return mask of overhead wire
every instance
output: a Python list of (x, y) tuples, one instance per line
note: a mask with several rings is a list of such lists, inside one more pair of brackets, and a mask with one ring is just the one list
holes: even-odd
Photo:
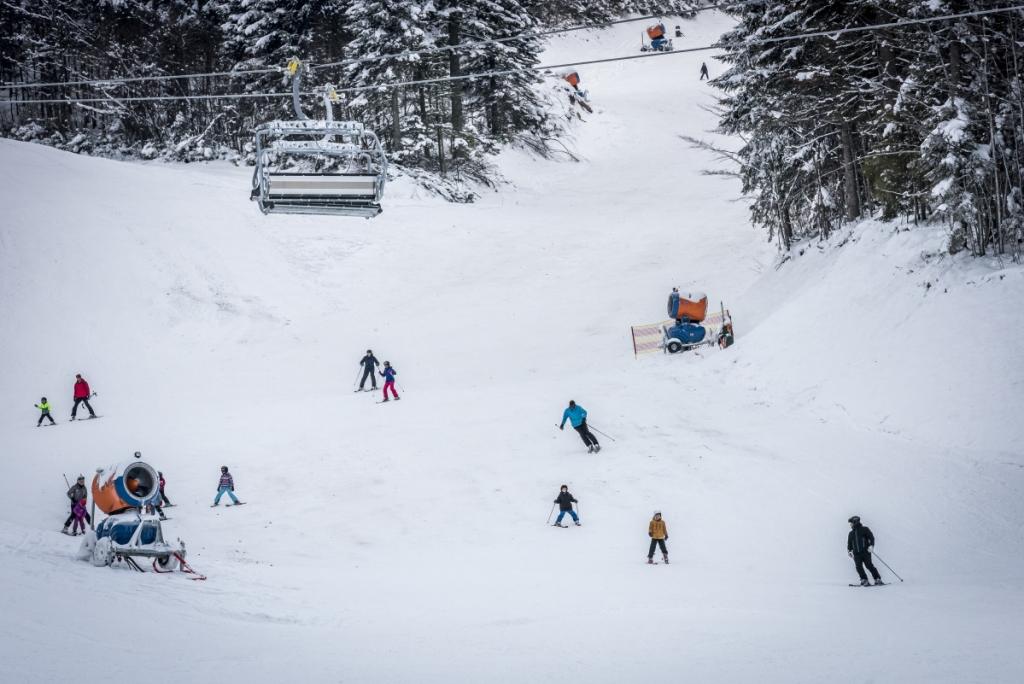
[[(604, 58), (508, 69), (389, 83), (339, 88), (334, 89), (337, 94), (371, 91), (385, 91), (393, 88), (461, 81), (516, 74), (528, 71), (543, 71), (659, 57), (713, 50), (721, 50), (727, 47), (720, 44), (709, 45)], [(767, 44), (818, 37), (837, 37), (841, 35), (978, 16), (1017, 11), (1024, 11), (1024, 3), (1013, 6), (976, 10), (933, 17), (926, 17), (862, 26), (858, 26), (747, 40), (744, 45)], [(51, 98), (28, 100), (7, 100), (17, 104), (129, 102), (187, 100), (245, 99), (291, 97), (292, 92), (274, 92), (270, 93), (245, 93), (214, 95), (177, 95), (121, 97), (113, 95), (90, 98)], [(305, 92), (301, 95), (316, 95), (318, 92)]]
[[(500, 44), (530, 38), (539, 38), (584, 30), (601, 29), (611, 26), (662, 18), (666, 14), (653, 14), (603, 22), (596, 22), (540, 31), (530, 30), (506, 37), (476, 40), (452, 45), (444, 45), (395, 53), (353, 58), (320, 64), (312, 64), (307, 67), (310, 71), (376, 61), (465, 50), (485, 45)], [(130, 83), (228, 77), (283, 72), (281, 66), (256, 69), (247, 69), (152, 76), (118, 77), (102, 79), (24, 83), (2, 83), (0, 89), (36, 89), (83, 85), (103, 86)], [(699, 12), (738, 7), (747, 3), (743, 2), (722, 3), (695, 8), (682, 14), (686, 16)]]

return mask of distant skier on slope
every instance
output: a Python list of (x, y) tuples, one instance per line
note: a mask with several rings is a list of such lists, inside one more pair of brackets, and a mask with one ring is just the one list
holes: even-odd
[(395, 400), (401, 399), (395, 389), (395, 377), (397, 372), (391, 365), (389, 361), (384, 361), (384, 370), (379, 373), (385, 380), (383, 387), (383, 401), (385, 402), (389, 401), (388, 393), (389, 389), (393, 395)]
[(360, 360), (360, 364), (363, 369), (363, 374), (357, 391), (363, 391), (366, 380), (369, 378), (371, 381), (373, 391), (377, 389), (375, 367), (380, 365), (379, 361), (374, 356), (372, 350), (368, 349), (365, 356)]
[(572, 518), (577, 526), (581, 525), (577, 514), (573, 509), (572, 503), (579, 503), (569, 492), (567, 485), (563, 484), (560, 489), (560, 493), (553, 502), (558, 504), (560, 512), (554, 524), (555, 526), (566, 527), (560, 523), (567, 512)]
[(42, 397), (39, 404), (34, 404), (34, 406), (42, 412), (37, 423), (37, 428), (41, 425), (44, 419), (49, 419), (51, 425), (57, 424), (50, 413), (51, 407), (46, 397)]
[(166, 482), (162, 472), (158, 471), (159, 485), (159, 489), (161, 500), (161, 504), (169, 507), (174, 505), (167, 496), (165, 492), (165, 486)]
[(864, 570), (865, 565), (873, 577), (875, 585), (883, 585), (880, 575), (874, 565), (871, 558), (875, 541), (873, 534), (870, 529), (862, 524), (859, 516), (855, 515), (848, 519), (851, 529), (848, 535), (848, 555), (854, 559), (855, 567), (860, 579), (860, 586), (871, 586)]
[(705, 62), (702, 62), (700, 72), (700, 76), (699, 80), (704, 81), (702, 80), (709, 79), (709, 75), (708, 68)]
[[(77, 479), (76, 483), (69, 488), (67, 492), (67, 497), (69, 498), (71, 510), (63, 526), (62, 533), (69, 534), (68, 530), (74, 519), (75, 515), (75, 506), (81, 502), (85, 507), (88, 494), (85, 484), (85, 479), (84, 475), (80, 475)], [(91, 518), (86, 510), (84, 515), (85, 519), (91, 524)]]
[(88, 400), (92, 395), (91, 390), (87, 381), (80, 374), (76, 374), (76, 381), (74, 387), (74, 403), (71, 415), (71, 421), (76, 420), (76, 416), (79, 404), (83, 403), (88, 410), (91, 418), (95, 418), (96, 415)]
[(588, 448), (588, 453), (592, 453), (599, 452), (601, 448), (596, 438), (590, 431), (586, 422), (587, 412), (583, 407), (576, 404), (574, 400), (570, 400), (568, 407), (564, 410), (562, 419), (559, 429), (564, 431), (564, 424), (568, 419), (572, 426), (579, 434), (584, 443)]
[(238, 500), (234, 493), (234, 488), (233, 477), (229, 472), (227, 466), (221, 466), (221, 475), (219, 481), (217, 493), (214, 502), (211, 507), (215, 507), (219, 505), (220, 498), (226, 493), (235, 505), (239, 505), (243, 503)]
[(665, 542), (668, 538), (667, 527), (663, 519), (660, 511), (655, 511), (653, 518), (649, 524), (649, 536), (651, 540), (649, 550), (647, 561), (648, 564), (654, 564), (653, 558), (656, 547), (660, 546), (663, 556), (663, 560), (665, 564), (669, 563), (666, 545)]

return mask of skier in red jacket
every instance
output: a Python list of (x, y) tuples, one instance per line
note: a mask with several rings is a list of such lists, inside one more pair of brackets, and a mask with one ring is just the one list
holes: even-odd
[(71, 416), (72, 421), (76, 419), (76, 415), (79, 403), (83, 403), (88, 410), (91, 418), (95, 418), (96, 415), (88, 400), (91, 396), (91, 392), (88, 382), (79, 374), (77, 374), (74, 389), (74, 404)]

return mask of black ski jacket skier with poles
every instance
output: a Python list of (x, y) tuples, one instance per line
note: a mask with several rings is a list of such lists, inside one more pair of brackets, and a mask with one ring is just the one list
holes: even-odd
[(572, 510), (572, 504), (578, 501), (566, 490), (562, 490), (554, 501), (554, 503), (558, 503), (560, 511), (568, 512)]
[(379, 361), (376, 359), (371, 350), (367, 350), (366, 355), (361, 359), (360, 364), (363, 369), (363, 374), (359, 384), (359, 390), (363, 389), (367, 379), (371, 380), (372, 389), (376, 389), (376, 384), (375, 367), (380, 365)]
[(854, 525), (848, 535), (848, 552), (856, 554), (867, 553), (870, 548), (874, 546), (875, 540), (873, 534), (869, 528), (857, 522), (852, 524)]

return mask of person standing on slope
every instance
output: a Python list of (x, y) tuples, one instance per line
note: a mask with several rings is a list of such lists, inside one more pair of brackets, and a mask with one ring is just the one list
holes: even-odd
[(372, 350), (368, 349), (365, 356), (361, 359), (360, 364), (363, 369), (363, 374), (357, 391), (363, 391), (365, 383), (368, 378), (371, 380), (372, 390), (376, 390), (377, 387), (376, 382), (375, 367), (380, 365), (379, 361), (374, 356)]
[(709, 79), (709, 75), (708, 68), (705, 62), (702, 62), (700, 72), (700, 76), (699, 80), (704, 81), (702, 80)]
[(385, 380), (383, 387), (383, 401), (385, 402), (389, 401), (388, 392), (390, 390), (396, 400), (399, 400), (400, 398), (395, 389), (395, 377), (397, 373), (388, 360), (384, 362), (384, 369), (380, 374)]
[(232, 475), (229, 472), (227, 466), (221, 466), (221, 475), (219, 481), (217, 493), (215, 500), (211, 507), (215, 507), (219, 505), (220, 498), (226, 493), (235, 505), (239, 505), (243, 503), (239, 501), (233, 492), (234, 488)]
[[(86, 488), (84, 475), (80, 475), (77, 479), (76, 484), (70, 487), (67, 492), (67, 496), (70, 501), (71, 511), (64, 524), (62, 532), (68, 535), (68, 530), (75, 517), (75, 508), (81, 502), (83, 507), (85, 507), (88, 493)], [(91, 525), (91, 518), (86, 510), (84, 517)]]
[(86, 499), (82, 499), (73, 505), (72, 512), (74, 518), (71, 535), (74, 536), (80, 533), (85, 534), (85, 519), (87, 515), (86, 506)]
[(55, 425), (56, 423), (51, 414), (51, 407), (46, 397), (42, 397), (39, 404), (34, 404), (34, 406), (42, 412), (37, 423), (37, 428), (41, 425), (44, 419), (49, 419), (51, 425)]
[(848, 555), (854, 559), (855, 567), (860, 579), (860, 586), (871, 586), (864, 569), (865, 565), (873, 577), (875, 585), (883, 585), (880, 575), (872, 561), (872, 554), (875, 541), (873, 534), (870, 529), (862, 524), (859, 517), (855, 515), (848, 519), (851, 529), (848, 535)]
[(568, 419), (572, 426), (579, 434), (584, 443), (588, 448), (588, 453), (592, 453), (599, 452), (601, 448), (596, 438), (589, 430), (586, 422), (587, 412), (583, 407), (576, 404), (574, 400), (570, 400), (568, 407), (564, 410), (562, 419), (559, 429), (564, 431), (564, 424)]
[(651, 540), (647, 560), (647, 564), (654, 564), (653, 557), (657, 546), (660, 546), (663, 556), (663, 560), (665, 564), (669, 563), (665, 541), (668, 539), (667, 526), (663, 519), (660, 511), (655, 511), (653, 518), (649, 524), (649, 536)]
[(79, 374), (77, 374), (74, 389), (74, 403), (71, 415), (71, 421), (75, 420), (79, 403), (83, 403), (88, 410), (91, 418), (97, 417), (88, 400), (91, 396), (91, 392), (88, 382)]
[(162, 472), (158, 471), (159, 485), (159, 489), (161, 501), (161, 505), (164, 505), (169, 507), (174, 505), (172, 503), (166, 495), (165, 490), (165, 479)]
[(558, 497), (553, 501), (559, 505), (560, 512), (554, 524), (555, 526), (566, 527), (560, 523), (567, 512), (572, 518), (577, 526), (581, 525), (577, 514), (573, 509), (572, 503), (579, 503), (569, 492), (567, 485), (562, 484)]

